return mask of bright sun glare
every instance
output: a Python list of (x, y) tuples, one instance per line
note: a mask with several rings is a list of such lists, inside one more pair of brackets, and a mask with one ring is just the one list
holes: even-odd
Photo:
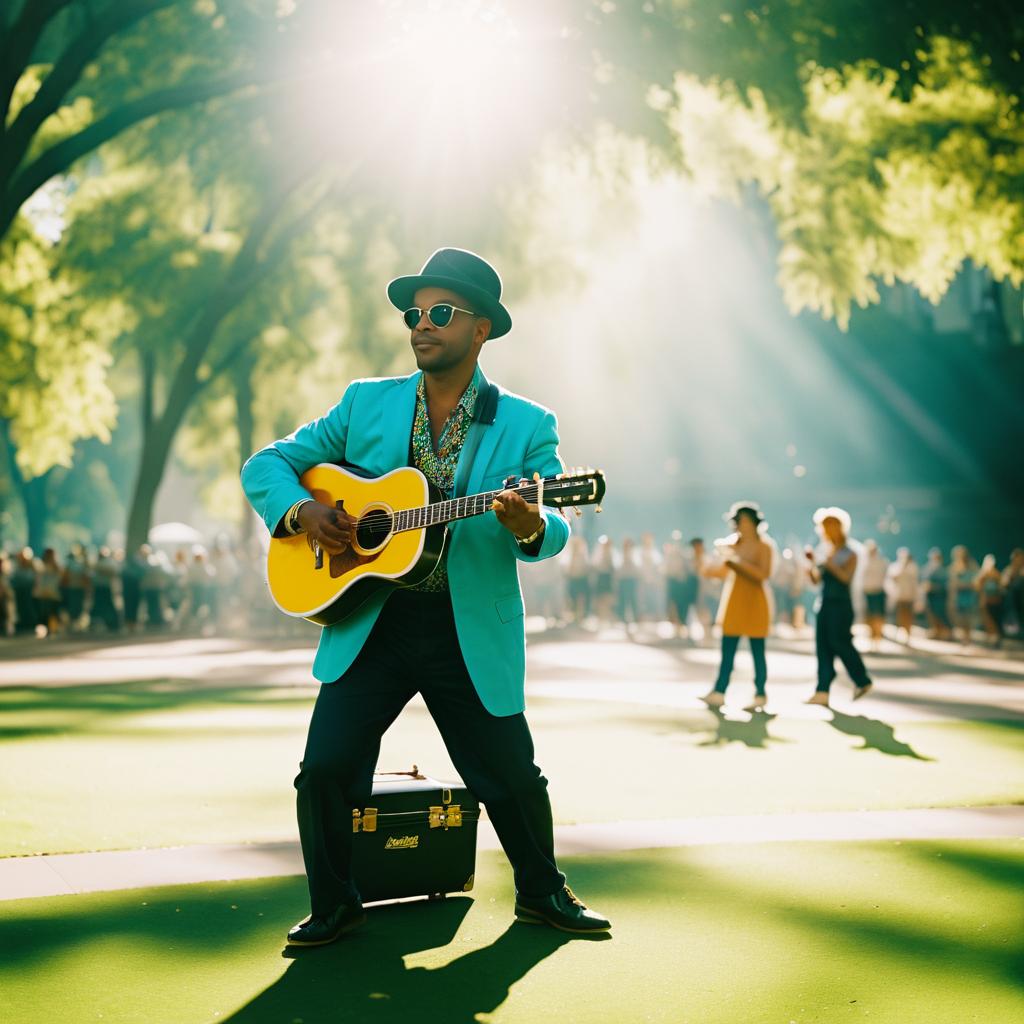
[[(467, 159), (479, 166), (499, 161), (536, 132), (545, 119), (545, 106), (557, 92), (556, 67), (561, 28), (543, 19), (542, 6), (525, 3), (514, 6), (494, 0), (375, 0), (346, 8), (331, 27), (325, 25), (314, 49), (321, 65), (337, 78), (337, 89), (314, 101), (317, 122), (333, 124), (339, 132), (351, 130), (352, 105), (357, 109), (356, 129), (397, 145), (426, 174), (443, 173), (451, 160)], [(338, 105), (338, 94), (347, 96), (343, 113)]]

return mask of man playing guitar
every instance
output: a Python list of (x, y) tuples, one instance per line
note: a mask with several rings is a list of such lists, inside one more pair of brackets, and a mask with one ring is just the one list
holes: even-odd
[[(516, 919), (580, 933), (608, 931), (610, 923), (574, 897), (556, 863), (547, 781), (535, 764), (532, 737), (524, 715), (525, 643), (523, 606), (516, 564), (556, 556), (566, 544), (570, 527), (561, 514), (505, 488), (494, 498), (493, 513), (453, 523), (438, 567), (423, 582), (369, 598), (352, 616), (323, 629), (312, 672), (322, 683), (312, 714), (304, 756), (296, 779), (298, 823), (311, 900), (311, 915), (288, 933), (289, 945), (324, 945), (365, 920), (351, 874), (351, 811), (369, 798), (381, 737), (413, 695), (420, 692), (464, 781), (483, 804), (514, 870)], [(404, 314), (419, 372), (405, 377), (353, 381), (329, 412), (253, 455), (241, 470), (245, 494), (275, 537), (304, 532), (311, 546), (335, 554), (353, 543), (353, 520), (343, 511), (317, 502), (298, 482), (309, 467), (328, 462), (351, 464), (377, 476), (411, 464), (447, 496), (504, 487), (507, 479), (560, 473), (556, 419), (549, 410), (486, 382), (477, 362), (484, 343), (509, 332), (512, 320), (500, 302), (501, 282), (493, 268), (473, 252), (448, 248), (433, 253), (420, 273), (391, 281), (387, 297)]]

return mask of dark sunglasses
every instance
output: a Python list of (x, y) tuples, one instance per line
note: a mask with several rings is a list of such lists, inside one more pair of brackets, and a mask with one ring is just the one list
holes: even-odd
[[(435, 304), (425, 311), (429, 321), (437, 328), (444, 328), (450, 323), (455, 312), (464, 312), (471, 316), (478, 316), (472, 311), (464, 309), (444, 302)], [(403, 318), (406, 326), (414, 330), (419, 323), (424, 312), (420, 307), (411, 307), (403, 312)]]

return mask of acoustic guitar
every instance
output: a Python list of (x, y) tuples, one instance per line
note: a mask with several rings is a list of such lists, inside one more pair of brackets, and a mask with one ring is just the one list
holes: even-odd
[(268, 554), (268, 581), (273, 601), (282, 612), (326, 626), (340, 622), (378, 591), (419, 584), (435, 570), (448, 538), (447, 522), (491, 512), (492, 500), (503, 490), (513, 490), (529, 503), (558, 508), (600, 504), (606, 491), (603, 472), (583, 469), (529, 482), (510, 477), (501, 489), (445, 500), (416, 467), (403, 467), (377, 478), (365, 478), (337, 465), (323, 463), (306, 470), (299, 481), (315, 501), (344, 511), (354, 520), (351, 545), (340, 551), (328, 551), (315, 546), (311, 549), (305, 534), (271, 538)]

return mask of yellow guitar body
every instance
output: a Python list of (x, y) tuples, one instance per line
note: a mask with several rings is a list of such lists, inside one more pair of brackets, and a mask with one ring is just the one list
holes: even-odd
[[(415, 570), (424, 554), (426, 528), (394, 533), (384, 531), (374, 534), (361, 531), (354, 534), (352, 546), (341, 553), (322, 552), (320, 565), (304, 534), (272, 539), (268, 554), (268, 580), (274, 603), (286, 614), (326, 624), (340, 620), (355, 604), (362, 603), (376, 588), (370, 584), (401, 580), (405, 584), (419, 580), (402, 579)], [(304, 472), (299, 481), (313, 499), (330, 507), (341, 507), (355, 520), (379, 510), (388, 514), (429, 504), (429, 485), (423, 474), (413, 467), (400, 468), (379, 478), (365, 479), (335, 465), (321, 463)], [(427, 576), (436, 564), (436, 558), (422, 575)]]
[[(299, 481), (314, 500), (329, 507), (343, 509), (354, 522), (351, 544), (342, 551), (312, 550), (304, 534), (271, 538), (268, 554), (268, 581), (273, 601), (282, 612), (326, 625), (337, 624), (376, 592), (422, 583), (439, 564), (448, 535), (446, 522), (490, 512), (496, 491), (445, 500), (418, 469), (406, 466), (371, 480), (327, 462), (306, 470)], [(559, 508), (600, 503), (606, 490), (603, 474), (596, 470), (580, 471), (516, 484), (513, 476), (504, 483), (528, 501)]]

